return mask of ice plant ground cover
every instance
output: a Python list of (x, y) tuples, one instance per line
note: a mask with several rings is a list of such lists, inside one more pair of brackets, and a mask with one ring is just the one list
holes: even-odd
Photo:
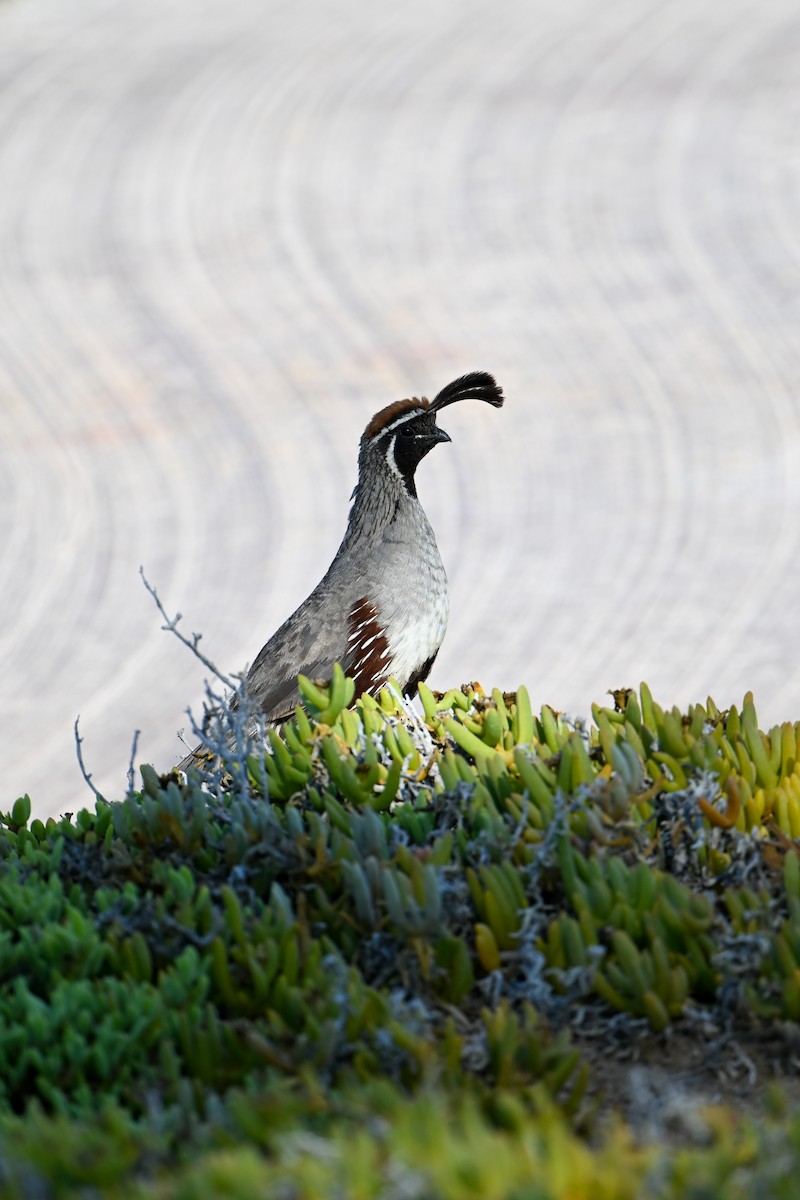
[(800, 721), (760, 732), (752, 697), (722, 713), (710, 700), (684, 711), (661, 709), (647, 690), (620, 690), (583, 725), (546, 708), (533, 713), (527, 691), (487, 694), (475, 684), (437, 696), (422, 687), (420, 717), (389, 688), (353, 703), (352, 685), (337, 671), (328, 689), (304, 682), (304, 706), (261, 747), (240, 710), (222, 710), (208, 725), (209, 764), (188, 778), (141, 767), (141, 790), (58, 822), (31, 820), (28, 798), (19, 799), (0, 827), (0, 1196), (219, 1197), (710, 1197), (789, 1196), (800, 1165), (799, 1063), (800, 978)]

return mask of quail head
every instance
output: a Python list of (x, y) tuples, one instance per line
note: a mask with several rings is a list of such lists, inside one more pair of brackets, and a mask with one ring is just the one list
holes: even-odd
[[(434, 535), (417, 495), (414, 475), (421, 460), (439, 443), (452, 440), (435, 422), (440, 409), (464, 399), (477, 399), (500, 408), (504, 394), (490, 373), (474, 372), (451, 382), (433, 399), (402, 399), (381, 410), (369, 422), (360, 441), (357, 482), (344, 538), (324, 578), (262, 648), (246, 676), (244, 690), (253, 711), (276, 723), (290, 716), (300, 698), (297, 678), (300, 673), (314, 679), (329, 679), (335, 662), (355, 681), (356, 695), (379, 690), (390, 677), (411, 697), (431, 670), (445, 633), (449, 606), (447, 579)], [(183, 770), (197, 760), (197, 750), (179, 765)]]

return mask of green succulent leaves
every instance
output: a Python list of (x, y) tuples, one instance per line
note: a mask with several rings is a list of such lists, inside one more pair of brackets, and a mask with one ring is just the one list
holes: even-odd
[(739, 1022), (800, 1022), (800, 722), (760, 731), (752, 698), (724, 713), (710, 701), (683, 712), (659, 707), (646, 687), (615, 692), (613, 706), (594, 706), (588, 726), (545, 707), (534, 711), (528, 691), (486, 694), (477, 684), (440, 695), (420, 686), (421, 715), (390, 684), (376, 697), (354, 698), (352, 684), (337, 667), (328, 686), (301, 678), (302, 705), (283, 727), (268, 730), (264, 749), (241, 756), (236, 783), (142, 770), (140, 791), (61, 822), (33, 820), (27, 796), (0, 819), (0, 1115), (34, 1111), (67, 1121), (98, 1120), (113, 1105), (145, 1124), (155, 1096), (174, 1132), (206, 1118), (213, 1104), (232, 1105), (246, 1126), (255, 1118), (242, 1096), (276, 1098), (299, 1089), (325, 1109), (327, 1092), (386, 1085), (412, 1095), (434, 1084), (470, 1097), (499, 1125), (517, 1128), (545, 1109), (579, 1125), (596, 1102), (575, 1014), (588, 1008), (598, 1022), (626, 1021), (632, 1036), (667, 1035), (688, 1017), (719, 1020), (735, 995)]

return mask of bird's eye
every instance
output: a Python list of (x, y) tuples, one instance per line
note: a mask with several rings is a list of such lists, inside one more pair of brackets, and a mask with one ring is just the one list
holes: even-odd
[(401, 438), (409, 438), (415, 436), (414, 430), (407, 424), (400, 427), (398, 433)]

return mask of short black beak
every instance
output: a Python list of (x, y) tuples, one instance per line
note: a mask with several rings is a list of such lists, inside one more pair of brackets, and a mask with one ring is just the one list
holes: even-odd
[(452, 440), (446, 431), (436, 426), (434, 429), (428, 436), (432, 444), (440, 442), (444, 443)]

